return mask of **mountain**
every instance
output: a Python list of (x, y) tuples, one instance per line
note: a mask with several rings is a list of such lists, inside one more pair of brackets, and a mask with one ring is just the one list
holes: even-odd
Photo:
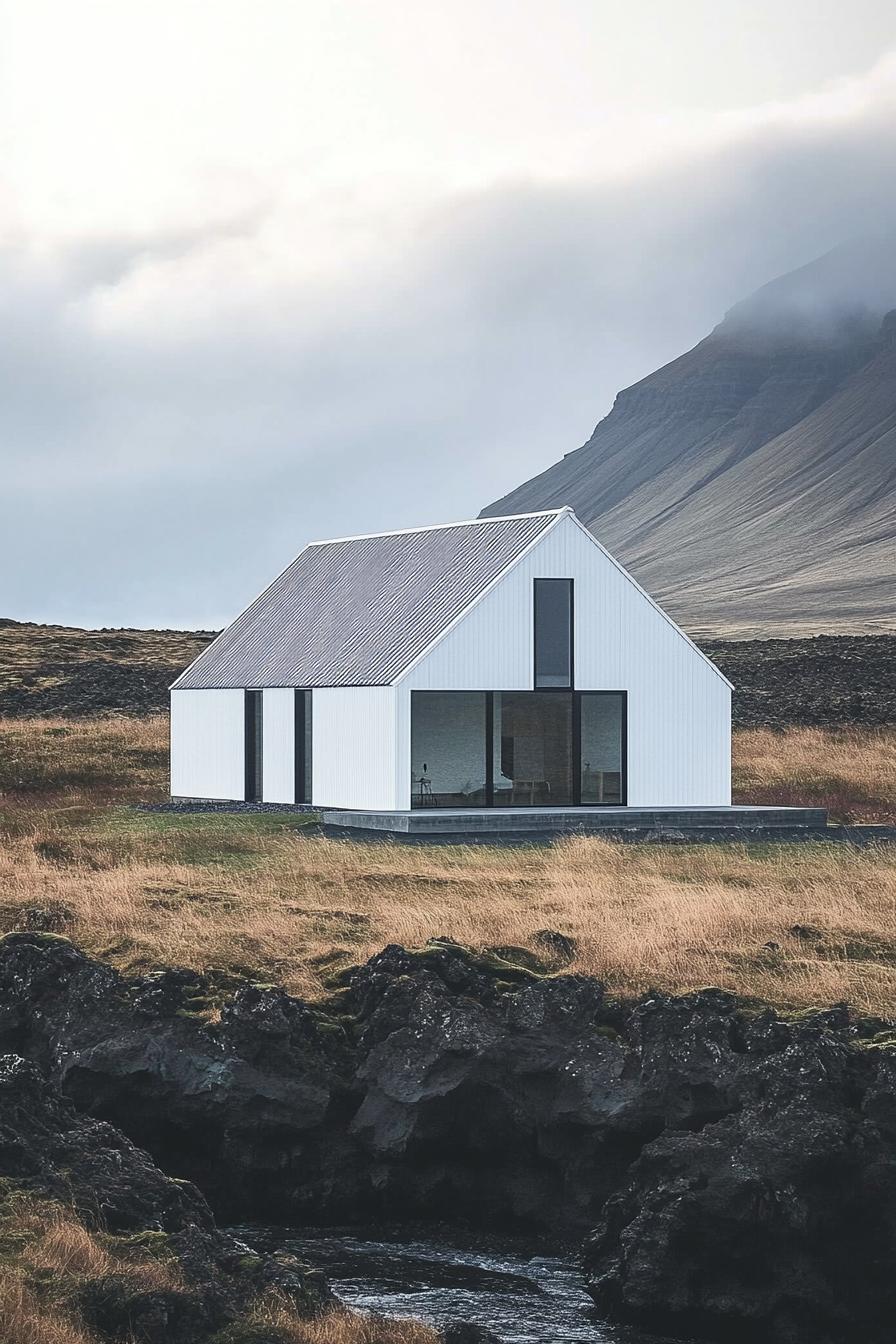
[(691, 634), (736, 637), (896, 630), (896, 244), (887, 238), (846, 245), (767, 285), (729, 311), (720, 325), (696, 347), (619, 395), (586, 444), (482, 511), (495, 516), (567, 504)]

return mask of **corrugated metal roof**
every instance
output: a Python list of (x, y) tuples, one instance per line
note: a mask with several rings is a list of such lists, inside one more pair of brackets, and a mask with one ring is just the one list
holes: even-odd
[(175, 689), (244, 687), (385, 685), (393, 682), (500, 573), (555, 521), (559, 510), (311, 544), (195, 661), (174, 683)]

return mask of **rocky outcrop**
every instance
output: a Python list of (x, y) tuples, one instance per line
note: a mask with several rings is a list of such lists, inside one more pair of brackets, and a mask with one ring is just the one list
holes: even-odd
[(0, 715), (7, 717), (57, 715), (88, 716), (114, 713), (153, 714), (168, 709), (168, 688), (176, 676), (214, 637), (213, 632), (119, 629), (89, 630), (15, 621), (0, 617)]
[(121, 1270), (94, 1275), (76, 1286), (78, 1315), (103, 1339), (135, 1338), (146, 1344), (200, 1344), (239, 1320), (260, 1294), (270, 1290), (301, 1315), (312, 1315), (330, 1300), (323, 1277), (288, 1256), (261, 1255), (218, 1229), (205, 1199), (193, 1185), (166, 1177), (147, 1155), (110, 1124), (82, 1114), (49, 1083), (33, 1063), (9, 1054), (0, 1056), (0, 1176), (3, 1199), (29, 1197), (55, 1201), (101, 1233), (112, 1247), (154, 1247), (176, 1271), (168, 1285), (148, 1287), (122, 1263)]
[[(815, 1344), (888, 1339), (896, 1306), (896, 1115), (894, 1054), (888, 1049), (862, 1053), (825, 1028), (810, 1027), (793, 1034), (785, 1045), (758, 1059), (740, 1080), (737, 1111), (692, 1133), (671, 1127), (644, 1149), (624, 1190), (607, 1201), (597, 1228), (586, 1242), (584, 1260), (595, 1301), (604, 1313), (659, 1330), (729, 1340), (811, 1341)], [(748, 1032), (743, 1043), (751, 1054), (756, 1044)]]
[(169, 1172), (196, 1181), (225, 1216), (270, 1221), (464, 1220), (493, 1229), (548, 1230), (570, 1236), (588, 1233), (586, 1263), (594, 1295), (604, 1312), (662, 1329), (784, 1344), (854, 1338), (876, 1344), (892, 1300), (891, 1273), (896, 1247), (896, 1110), (891, 1030), (883, 1022), (855, 1020), (842, 1008), (793, 1021), (749, 1009), (718, 989), (619, 1005), (590, 977), (542, 974), (508, 948), (480, 956), (442, 939), (416, 952), (392, 946), (344, 976), (322, 1004), (306, 1004), (275, 988), (245, 983), (224, 1005), (218, 1022), (207, 1021), (209, 982), (189, 971), (172, 971), (127, 982), (56, 936), (22, 932), (0, 941), (0, 1044), (37, 1060), (84, 1111), (119, 1124)]

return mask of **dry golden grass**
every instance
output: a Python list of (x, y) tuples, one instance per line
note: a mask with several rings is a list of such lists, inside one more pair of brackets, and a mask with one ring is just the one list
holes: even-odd
[(31, 1268), (61, 1275), (76, 1275), (80, 1278), (91, 1279), (102, 1278), (112, 1272), (114, 1263), (111, 1255), (73, 1214), (61, 1206), (51, 1206), (50, 1210), (26, 1216), (27, 1222), (39, 1224), (36, 1234), (24, 1254), (23, 1259)]
[(120, 1239), (108, 1239), (88, 1230), (72, 1210), (57, 1204), (48, 1203), (24, 1209), (19, 1216), (19, 1226), (31, 1232), (22, 1255), (22, 1263), (30, 1269), (61, 1278), (75, 1277), (81, 1281), (101, 1279), (112, 1274), (125, 1274), (134, 1290), (149, 1292), (174, 1290), (182, 1286), (182, 1278), (173, 1262), (156, 1259), (138, 1249), (136, 1254), (129, 1248), (127, 1255), (122, 1256)]
[(182, 1280), (176, 1265), (155, 1258), (125, 1241), (88, 1230), (71, 1207), (14, 1191), (5, 1195), (0, 1213), (0, 1339), (5, 1344), (96, 1344), (96, 1338), (81, 1322), (76, 1304), (79, 1291), (85, 1283), (100, 1281), (113, 1274), (126, 1281), (134, 1292), (164, 1291), (182, 1287)]
[(22, 1275), (11, 1270), (0, 1277), (0, 1339), (5, 1344), (97, 1344), (96, 1338), (61, 1309), (47, 1304), (30, 1288)]
[(363, 1315), (346, 1309), (336, 1308), (315, 1319), (307, 1320), (298, 1318), (288, 1305), (272, 1294), (256, 1308), (249, 1318), (252, 1324), (271, 1330), (286, 1344), (438, 1344), (439, 1337), (436, 1331), (416, 1321)]
[[(85, 1285), (114, 1276), (134, 1293), (182, 1290), (187, 1286), (175, 1262), (156, 1259), (126, 1239), (111, 1237), (89, 1230), (70, 1207), (13, 1190), (0, 1205), (0, 1344), (100, 1344), (80, 1318), (76, 1302)], [(301, 1317), (286, 1297), (270, 1291), (251, 1304), (243, 1321), (246, 1338), (256, 1338), (260, 1329), (280, 1344), (437, 1344), (437, 1333), (422, 1324), (365, 1316), (337, 1307), (313, 1321)]]
[[(290, 814), (197, 815), (136, 813), (114, 802), (163, 795), (164, 722), (115, 720), (96, 723), (0, 722), (0, 755), (16, 763), (1, 770), (26, 781), (0, 795), (0, 932), (28, 924), (27, 908), (58, 906), (61, 925), (84, 948), (130, 972), (175, 964), (280, 982), (301, 995), (321, 995), (331, 970), (367, 957), (390, 941), (418, 945), (441, 933), (473, 946), (530, 945), (538, 930), (553, 928), (578, 940), (574, 970), (599, 975), (619, 995), (653, 988), (679, 992), (712, 983), (787, 1008), (847, 1000), (862, 1010), (892, 1015), (896, 1001), (896, 850), (883, 845), (860, 850), (833, 844), (624, 845), (578, 836), (544, 848), (416, 847), (302, 836), (300, 819)], [(877, 760), (881, 779), (892, 778), (895, 733), (841, 736), (800, 731), (792, 738), (750, 733), (737, 765), (741, 780), (763, 760), (791, 760), (800, 771), (811, 772), (813, 753), (844, 779), (872, 779), (872, 766), (856, 764), (856, 757)]]
[(11, 826), (17, 817), (38, 819), (59, 813), (62, 819), (77, 820), (80, 811), (89, 816), (111, 801), (146, 802), (165, 799), (168, 758), (168, 716), (142, 718), (46, 719), (0, 719), (0, 815)]
[(861, 729), (794, 728), (782, 733), (764, 728), (735, 732), (733, 743), (733, 784), (735, 801), (757, 804), (820, 806), (828, 809), (832, 821), (896, 823), (896, 732), (893, 728)]
[(111, 1274), (125, 1273), (133, 1287), (146, 1291), (169, 1290), (181, 1286), (180, 1274), (171, 1259), (160, 1259), (150, 1253), (139, 1240), (110, 1236), (87, 1227), (72, 1207), (50, 1199), (41, 1199), (31, 1194), (14, 1191), (5, 1198), (0, 1215), (0, 1250), (13, 1248), (20, 1265), (52, 1280), (74, 1277), (82, 1281), (101, 1279)]

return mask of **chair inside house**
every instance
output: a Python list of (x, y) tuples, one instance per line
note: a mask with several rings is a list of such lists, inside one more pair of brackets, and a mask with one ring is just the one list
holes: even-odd
[(582, 798), (590, 803), (603, 804), (619, 804), (621, 800), (621, 773), (619, 769), (607, 769), (592, 765), (589, 761), (582, 761)]

